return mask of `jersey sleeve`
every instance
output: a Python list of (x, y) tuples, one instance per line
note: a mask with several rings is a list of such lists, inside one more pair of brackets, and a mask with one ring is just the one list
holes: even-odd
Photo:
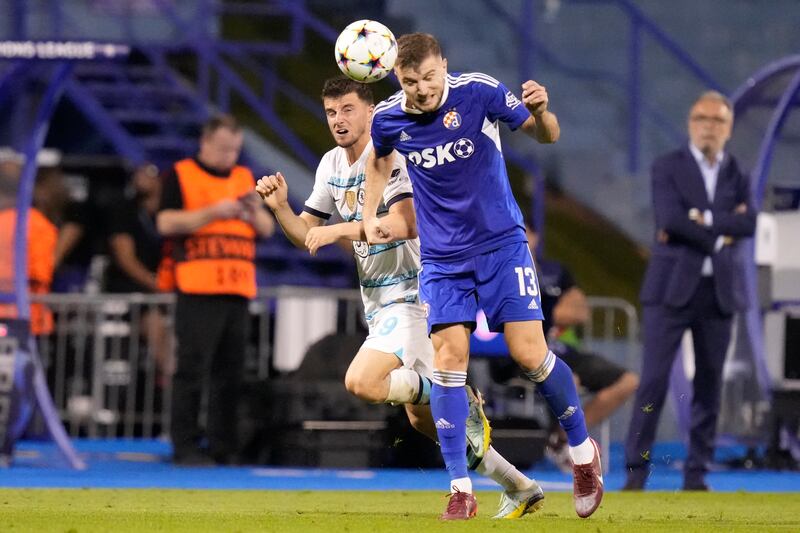
[(411, 182), (407, 171), (405, 158), (400, 153), (394, 152), (394, 163), (387, 185), (385, 189), (383, 198), (387, 209), (393, 204), (404, 199), (413, 197)]
[(378, 157), (384, 157), (392, 152), (399, 138), (399, 133), (393, 134), (387, 130), (387, 125), (384, 119), (385, 115), (381, 113), (376, 113), (373, 117), (371, 128), (371, 137), (374, 151)]
[(312, 192), (306, 201), (303, 210), (308, 213), (321, 219), (328, 220), (335, 210), (335, 203), (327, 182), (328, 175), (329, 157), (325, 156), (318, 166), (316, 171), (315, 182)]
[(481, 93), (486, 107), (486, 116), (492, 122), (499, 120), (505, 123), (513, 130), (521, 126), (530, 115), (527, 109), (517, 97), (502, 83), (497, 80), (497, 85), (493, 86), (489, 84), (479, 83), (475, 85)]

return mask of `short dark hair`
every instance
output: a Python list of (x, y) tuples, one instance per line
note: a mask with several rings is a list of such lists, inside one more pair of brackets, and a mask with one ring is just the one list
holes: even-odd
[(205, 122), (202, 128), (202, 136), (205, 137), (212, 135), (218, 130), (222, 128), (228, 129), (233, 132), (236, 133), (240, 132), (242, 128), (236, 118), (228, 114), (219, 114), (212, 117)]
[(340, 98), (351, 93), (355, 93), (361, 100), (370, 105), (374, 104), (374, 98), (372, 90), (370, 86), (364, 83), (358, 82), (348, 77), (342, 75), (327, 79), (324, 83), (321, 95), (321, 99), (330, 98)]
[(413, 33), (402, 35), (398, 40), (398, 56), (396, 62), (396, 66), (402, 69), (418, 67), (424, 60), (431, 56), (442, 56), (440, 44), (433, 35), (426, 33)]

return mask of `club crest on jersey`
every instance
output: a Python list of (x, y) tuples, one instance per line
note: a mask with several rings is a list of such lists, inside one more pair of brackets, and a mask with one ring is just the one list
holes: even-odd
[(358, 204), (362, 206), (364, 205), (365, 197), (365, 192), (364, 188), (360, 188), (357, 193), (357, 200)]
[(345, 193), (345, 201), (348, 209), (352, 211), (355, 207), (357, 195), (356, 191), (351, 190), (347, 190)]
[(454, 109), (449, 111), (444, 115), (443, 119), (443, 123), (446, 128), (452, 130), (458, 129), (461, 125), (461, 117), (459, 113)]

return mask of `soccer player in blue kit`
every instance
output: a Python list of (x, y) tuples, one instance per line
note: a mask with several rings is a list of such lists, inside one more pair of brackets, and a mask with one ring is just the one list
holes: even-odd
[(435, 351), (431, 407), (445, 464), (451, 479), (451, 495), (442, 519), (469, 519), (478, 510), (465, 458), (468, 402), (465, 390), (469, 353), (469, 338), (479, 306), (485, 311), (491, 331), (504, 332), (511, 356), (536, 385), (567, 434), (573, 463), (573, 494), (576, 513), (584, 518), (592, 514), (602, 501), (603, 485), (599, 448), (588, 433), (570, 368), (548, 349), (542, 327), (543, 318), (534, 264), (527, 245), (523, 218), (511, 191), (501, 149), (498, 126), (501, 120), (514, 130), (518, 128), (541, 143), (554, 143), (561, 134), (556, 116), (548, 110), (547, 89), (533, 81), (523, 83), (521, 101), (499, 81), (482, 73), (449, 74), (437, 40), (429, 34), (413, 33), (398, 38), (398, 58), (394, 69), (402, 89), (375, 107), (371, 133), (374, 149), (367, 162), (363, 221), (367, 239), (378, 243), (392, 231), (377, 218), (377, 210), (392, 169), (393, 149), (406, 157), (413, 186), (421, 249), (420, 297), (428, 312), (428, 327)]

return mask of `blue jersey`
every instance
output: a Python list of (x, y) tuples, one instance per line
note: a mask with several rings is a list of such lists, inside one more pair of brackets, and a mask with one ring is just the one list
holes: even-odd
[(434, 112), (424, 113), (406, 107), (404, 92), (400, 91), (376, 106), (371, 127), (374, 148), (378, 155), (388, 155), (394, 148), (406, 157), (410, 176), (414, 187), (414, 201), (423, 260), (455, 261), (475, 256), (509, 244), (526, 240), (523, 219), (510, 187), (499, 136), (499, 121), (505, 122), (512, 130), (518, 128), (530, 115), (521, 101), (502, 84), (490, 76), (480, 73), (448, 74), (440, 108)]

